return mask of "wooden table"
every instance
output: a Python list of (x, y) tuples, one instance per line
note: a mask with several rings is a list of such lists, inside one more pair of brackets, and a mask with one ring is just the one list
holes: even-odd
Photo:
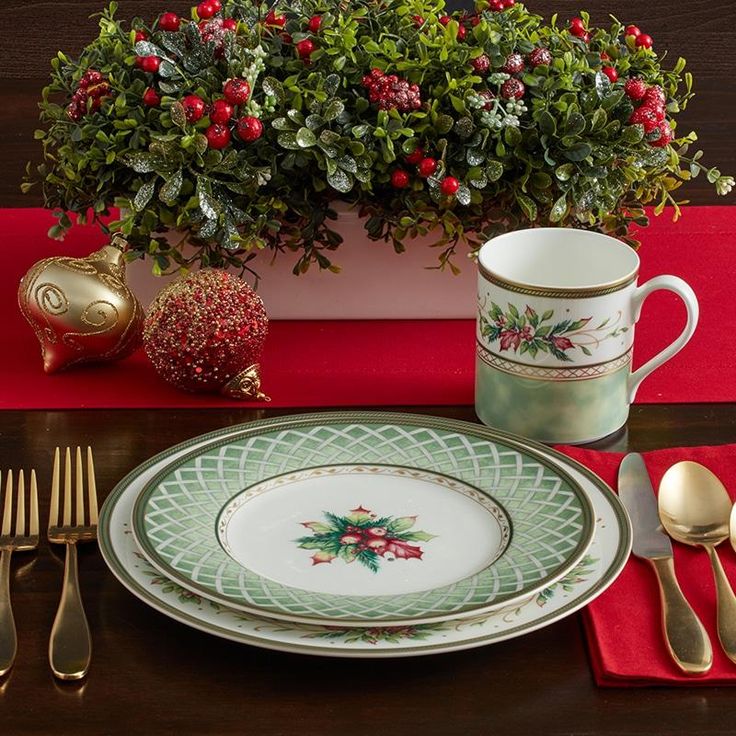
[[(243, 733), (262, 735), (291, 734), (323, 736), (429, 734), (471, 736), (475, 734), (683, 734), (703, 736), (733, 732), (736, 692), (727, 688), (694, 688), (600, 689), (593, 685), (578, 614), (521, 638), (470, 651), (410, 659), (384, 660), (325, 659), (266, 651), (225, 641), (179, 624), (154, 611), (125, 590), (109, 572), (94, 546), (81, 553), (81, 581), (94, 641), (93, 666), (86, 682), (57, 684), (47, 665), (48, 638), (60, 591), (63, 560), (43, 541), (36, 557), (14, 557), (11, 583), (19, 637), (19, 655), (13, 671), (0, 684), (0, 734)], [(217, 428), (285, 412), (244, 410), (156, 411), (114, 411), (0, 412), (1, 466), (36, 463), (42, 494), (42, 526), (47, 520), (52, 449), (57, 444), (91, 444), (95, 448), (101, 497), (136, 464), (177, 442)], [(606, 442), (606, 448), (645, 450), (668, 446), (736, 442), (736, 405), (635, 406), (626, 432)], [(415, 411), (474, 420), (472, 408), (426, 407)]]

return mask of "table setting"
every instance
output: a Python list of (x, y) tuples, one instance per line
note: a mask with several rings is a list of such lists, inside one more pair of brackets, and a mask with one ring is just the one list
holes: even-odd
[[(434, 733), (728, 733), (736, 674), (736, 411), (730, 265), (735, 226), (731, 151), (702, 108), (733, 91), (719, 76), (717, 92), (703, 66), (715, 53), (665, 30), (664, 4), (646, 19), (633, 7), (573, 9), (566, 3), (309, 0), (293, 5), (255, 0), (108, 4), (84, 1), (45, 39), (54, 59), (29, 62), (32, 91), (8, 82), (19, 108), (34, 108), (8, 152), (11, 170), (22, 157), (26, 171), (0, 184), (0, 221), (7, 245), (0, 283), (6, 357), (0, 364), (0, 698), (7, 733), (206, 733), (323, 734), (413, 729)], [(8, 75), (23, 78), (17, 43), (8, 48)], [(696, 8), (688, 15), (695, 37), (702, 32)]]

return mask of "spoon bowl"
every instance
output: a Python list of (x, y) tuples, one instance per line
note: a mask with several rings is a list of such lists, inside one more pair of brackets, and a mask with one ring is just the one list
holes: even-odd
[(731, 511), (730, 520), (730, 539), (732, 547), (736, 552), (736, 505), (735, 503)]
[(725, 488), (717, 476), (701, 464), (689, 461), (683, 461), (674, 465), (667, 470), (660, 483), (658, 501), (660, 520), (667, 533), (675, 540), (690, 545), (717, 545), (729, 537), (730, 531), (729, 524), (732, 508), (732, 503)]
[(695, 462), (685, 461), (677, 463), (668, 469), (660, 482), (658, 502), (660, 520), (667, 533), (678, 542), (703, 547), (708, 553), (713, 571), (716, 589), (717, 603), (718, 634), (723, 650), (732, 661), (736, 662), (736, 597), (727, 579), (715, 547), (728, 538), (736, 522), (732, 510), (732, 503), (725, 488), (719, 479), (707, 468)]

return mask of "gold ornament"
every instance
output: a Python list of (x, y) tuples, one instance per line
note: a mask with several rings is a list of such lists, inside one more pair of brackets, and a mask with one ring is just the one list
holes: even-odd
[(144, 313), (142, 307), (125, 282), (125, 264), (123, 253), (127, 245), (122, 235), (116, 234), (108, 245), (84, 258), (53, 257), (37, 262), (21, 280), (18, 295), (20, 309), (33, 328), (41, 345), (45, 372), (52, 373), (81, 363), (118, 360), (132, 353), (141, 343)]

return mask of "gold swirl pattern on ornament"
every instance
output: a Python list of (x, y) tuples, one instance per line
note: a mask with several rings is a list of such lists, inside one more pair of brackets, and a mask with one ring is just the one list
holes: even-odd
[(56, 316), (66, 313), (69, 308), (69, 301), (63, 290), (56, 284), (46, 282), (36, 285), (33, 293), (33, 297), (40, 308), (44, 313), (51, 315)]
[[(82, 350), (83, 346), (76, 340), (79, 338), (87, 338), (92, 336), (105, 334), (111, 330), (119, 323), (120, 317), (118, 309), (110, 302), (102, 300), (98, 300), (86, 306), (80, 317), (80, 321), (84, 324), (97, 329), (83, 332), (69, 332), (63, 335), (62, 340), (64, 344), (77, 350)], [(110, 308), (108, 312), (104, 307)]]
[(41, 335), (50, 343), (56, 342), (57, 338), (56, 332), (49, 321), (49, 315), (56, 317), (67, 313), (69, 309), (69, 300), (64, 291), (56, 284), (48, 282), (44, 282), (36, 285), (33, 291), (33, 298), (40, 311), (40, 317), (45, 321), (45, 326), (37, 329), (37, 335)]
[(71, 257), (61, 257), (59, 258), (52, 259), (54, 264), (62, 268), (78, 273), (86, 275), (93, 275), (97, 273), (97, 268), (85, 260)]
[[(144, 315), (143, 308), (135, 297), (132, 303), (132, 311), (130, 319), (116, 343), (108, 349), (96, 356), (83, 355), (67, 364), (67, 367), (87, 362), (93, 362), (101, 360), (116, 359), (130, 354), (138, 347), (142, 339), (142, 326)], [(94, 332), (78, 334), (82, 337), (98, 334)], [(76, 343), (71, 343), (72, 347), (77, 347)]]
[(115, 273), (106, 273), (100, 272), (98, 275), (98, 279), (108, 288), (119, 296), (127, 299), (131, 297), (131, 293), (129, 289), (122, 279)]

